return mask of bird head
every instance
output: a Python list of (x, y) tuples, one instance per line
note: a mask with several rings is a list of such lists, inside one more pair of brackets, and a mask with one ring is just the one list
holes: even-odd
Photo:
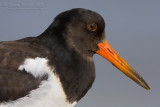
[(50, 27), (54, 30), (56, 36), (57, 34), (59, 39), (60, 37), (62, 41), (65, 46), (69, 48), (67, 49), (73, 50), (82, 55), (91, 57), (95, 54), (99, 54), (113, 64), (113, 65), (138, 84), (145, 88), (145, 89), (149, 90), (150, 88), (149, 86), (141, 76), (124, 60), (110, 45), (105, 38), (105, 24), (104, 20), (101, 15), (100, 15), (97, 13), (90, 10), (89, 10), (78, 8), (70, 10), (64, 12), (60, 14), (55, 18), (53, 23)]

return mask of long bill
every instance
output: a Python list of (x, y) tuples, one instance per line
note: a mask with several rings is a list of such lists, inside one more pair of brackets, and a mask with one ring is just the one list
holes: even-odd
[(97, 44), (99, 48), (99, 50), (95, 52), (97, 53), (108, 60), (109, 61), (116, 67), (121, 71), (127, 76), (137, 83), (138, 84), (143, 87), (147, 90), (150, 90), (150, 87), (149, 86), (141, 76), (127, 63), (123, 58), (119, 56), (117, 52), (112, 48), (106, 40), (105, 39), (104, 43), (101, 43)]

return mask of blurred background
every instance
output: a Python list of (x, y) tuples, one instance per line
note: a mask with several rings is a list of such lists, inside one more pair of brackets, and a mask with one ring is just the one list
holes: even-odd
[(92, 10), (97, 12), (102, 15), (106, 23), (106, 38), (112, 46), (135, 70), (141, 74), (143, 78), (147, 81), (151, 88), (151, 90), (147, 91), (135, 83), (114, 67), (107, 61), (98, 55), (95, 55), (94, 57), (96, 68), (96, 79), (92, 87), (86, 95), (75, 107), (160, 107), (160, 69), (159, 71), (160, 63), (160, 0), (76, 0), (78, 1), (72, 0), (0, 0), (0, 41), (4, 41), (15, 40), (26, 37), (31, 36), (37, 36), (43, 32), (52, 22), (55, 16), (61, 12), (74, 8), (84, 8)]

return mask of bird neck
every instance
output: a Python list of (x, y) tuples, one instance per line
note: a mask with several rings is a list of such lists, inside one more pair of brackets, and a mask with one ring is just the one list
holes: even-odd
[(82, 57), (77, 56), (75, 53), (70, 53), (72, 54), (67, 54), (67, 58), (65, 55), (61, 57), (63, 59), (57, 59), (55, 63), (54, 60), (51, 64), (50, 62), (51, 66), (53, 64), (55, 64), (56, 73), (60, 78), (60, 80), (62, 84), (62, 86), (67, 97), (67, 100), (71, 103), (78, 101), (85, 95), (92, 85), (94, 81), (95, 77), (95, 72), (93, 59), (86, 59)]
[(40, 36), (41, 41), (47, 46), (50, 51), (51, 51), (52, 55), (49, 60), (50, 60), (49, 64), (51, 65), (49, 66), (54, 66), (56, 70), (54, 71), (59, 77), (62, 84), (62, 86), (67, 97), (67, 100), (71, 103), (78, 101), (85, 95), (92, 85), (94, 81), (95, 77), (95, 71), (94, 62), (92, 56), (88, 56), (82, 55), (75, 51), (67, 48), (65, 44), (62, 41), (62, 39), (59, 39), (56, 35), (55, 37), (53, 33), (52, 36), (46, 35)]

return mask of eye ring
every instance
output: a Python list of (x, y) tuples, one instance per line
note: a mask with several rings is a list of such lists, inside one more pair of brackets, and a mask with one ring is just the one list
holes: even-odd
[(95, 23), (89, 23), (91, 24), (87, 24), (87, 29), (90, 31), (96, 31), (97, 29), (97, 24)]

